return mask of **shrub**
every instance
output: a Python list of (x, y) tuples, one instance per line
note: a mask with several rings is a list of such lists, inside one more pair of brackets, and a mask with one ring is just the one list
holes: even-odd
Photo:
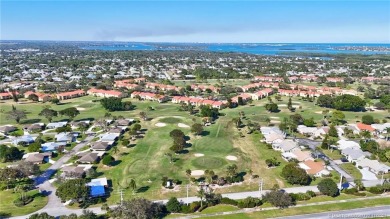
[(352, 188), (348, 189), (344, 189), (343, 192), (346, 194), (353, 194), (358, 193), (358, 192), (357, 188)]
[(176, 197), (171, 197), (173, 198), (170, 198), (166, 205), (166, 207), (168, 211), (173, 213), (177, 213), (181, 211), (181, 205), (179, 201), (178, 201)]
[(186, 204), (182, 205), (181, 204), (181, 208), (180, 212), (186, 214), (193, 213), (191, 210), (190, 206), (188, 205), (184, 205)]
[(244, 199), (240, 201), (239, 201), (237, 206), (240, 208), (253, 208), (257, 206), (259, 206), (263, 203), (262, 202), (260, 199), (251, 197), (248, 197)]
[(316, 197), (316, 193), (310, 190), (305, 193), (312, 197)]
[(236, 206), (238, 205), (238, 202), (235, 200), (225, 197), (222, 198), (220, 203), (223, 204), (231, 205)]
[(380, 186), (376, 186), (375, 187), (371, 187), (367, 190), (371, 193), (376, 194), (382, 194), (384, 191), (382, 187)]
[(311, 196), (309, 194), (305, 193), (290, 193), (291, 198), (292, 196), (293, 201), (301, 201), (310, 200), (311, 198)]
[(189, 205), (190, 207), (190, 211), (192, 212), (196, 212), (200, 207), (200, 202), (196, 201), (197, 202), (193, 202)]
[(204, 205), (200, 207), (199, 207), (198, 211), (200, 212), (207, 208), (208, 206), (209, 205)]
[(26, 205), (33, 201), (33, 197), (29, 196), (25, 196), (22, 198), (18, 198), (14, 200), (14, 205), (18, 207), (21, 207)]

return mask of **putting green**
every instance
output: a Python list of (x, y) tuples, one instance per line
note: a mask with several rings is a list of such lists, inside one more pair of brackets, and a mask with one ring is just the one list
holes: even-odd
[(159, 120), (161, 122), (170, 124), (174, 124), (182, 122), (182, 119), (173, 117), (165, 117), (167, 118), (163, 118)]
[(192, 160), (192, 164), (195, 168), (204, 169), (217, 169), (227, 164), (227, 163), (224, 159), (216, 157), (202, 156), (204, 157), (198, 157)]

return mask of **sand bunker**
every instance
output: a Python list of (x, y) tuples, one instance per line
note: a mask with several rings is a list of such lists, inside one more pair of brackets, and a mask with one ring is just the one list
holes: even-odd
[(237, 157), (236, 156), (228, 155), (230, 156), (226, 156), (227, 161), (228, 160), (232, 160), (233, 161), (237, 160)]
[(269, 118), (274, 119), (279, 119), (281, 118), (272, 116)]
[(161, 122), (157, 123), (154, 125), (158, 127), (162, 127), (166, 126), (166, 123), (159, 123)]
[(196, 157), (201, 157), (205, 155), (201, 153), (197, 153), (193, 155)]
[(178, 127), (184, 128), (188, 128), (191, 127), (187, 125), (182, 123), (178, 123)]
[(192, 170), (191, 173), (192, 176), (200, 176), (204, 175), (204, 170)]
[(314, 113), (318, 114), (322, 114), (322, 111), (317, 111)]
[(270, 120), (270, 123), (281, 123), (281, 121), (277, 120)]
[(287, 107), (287, 105), (285, 104), (278, 104), (278, 107)]
[(297, 108), (299, 108), (300, 105), (292, 105), (292, 107)]
[(77, 110), (81, 111), (85, 111), (87, 109), (80, 107), (76, 107)]

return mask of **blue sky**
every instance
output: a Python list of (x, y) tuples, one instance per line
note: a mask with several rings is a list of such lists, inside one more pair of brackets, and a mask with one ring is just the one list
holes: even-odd
[(78, 40), (113, 41), (172, 42), (309, 42), (335, 42), (390, 43), (390, 1), (288, 1), (30, 1), (1, 0), (1, 39), (5, 40)]

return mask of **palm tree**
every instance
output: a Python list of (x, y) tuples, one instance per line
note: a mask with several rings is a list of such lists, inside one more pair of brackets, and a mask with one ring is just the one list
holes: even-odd
[(186, 176), (189, 177), (191, 176), (192, 171), (189, 169), (187, 169), (186, 172)]
[(141, 118), (145, 121), (147, 120), (147, 114), (145, 112), (141, 111), (139, 114)]
[(356, 187), (358, 191), (360, 191), (364, 189), (364, 186), (361, 179), (355, 179), (354, 182)]
[(117, 147), (118, 146), (114, 146), (112, 149), (113, 154), (115, 154), (119, 151)]
[(386, 138), (389, 142), (390, 138), (390, 127), (387, 127), (386, 130), (387, 134), (387, 138)]
[(133, 196), (135, 193), (135, 189), (137, 188), (136, 183), (134, 179), (130, 179), (129, 186), (132, 191)]
[(203, 186), (201, 186), (200, 189), (197, 194), (197, 197), (199, 197), (201, 202), (201, 209), (203, 206), (203, 201), (205, 197), (206, 194), (203, 188)]

